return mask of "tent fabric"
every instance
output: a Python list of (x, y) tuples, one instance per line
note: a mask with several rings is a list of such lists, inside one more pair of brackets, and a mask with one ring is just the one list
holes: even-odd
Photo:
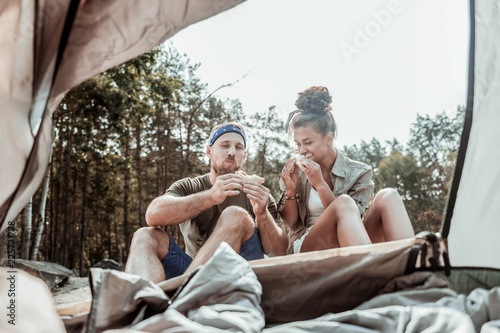
[(500, 140), (500, 132), (497, 127), (500, 122), (500, 114), (499, 110), (500, 102), (500, 68), (498, 61), (500, 54), (500, 28), (498, 24), (500, 20), (500, 1), (482, 1), (478, 0), (472, 3), (474, 21), (473, 50), (473, 97), (473, 111), (471, 129), (462, 172), (452, 216), (449, 227), (448, 243), (450, 254), (451, 265), (457, 267), (486, 267), (500, 269), (500, 260), (497, 255), (500, 251), (500, 243), (497, 238), (500, 233), (499, 217), (500, 213), (500, 193), (499, 189), (500, 177), (498, 166), (500, 159), (500, 150), (497, 145)]
[(69, 89), (92, 76), (149, 50), (185, 27), (235, 6), (244, 0), (173, 0), (169, 1), (153, 0), (149, 1), (131, 0), (126, 2), (115, 0), (105, 1), (95, 0), (77, 1), (73, 0), (43, 1), (20, 0), (0, 2), (0, 34), (5, 37), (0, 40), (0, 70), (3, 76), (0, 86), (0, 118), (0, 190), (0, 231), (5, 228), (6, 222), (15, 218), (38, 188), (46, 171), (52, 139), (51, 115)]
[(197, 271), (191, 279), (172, 300), (165, 295), (162, 289), (155, 284), (133, 275), (109, 270), (93, 269), (92, 274), (94, 300), (88, 322), (87, 332), (102, 332), (113, 328), (126, 327), (132, 330), (151, 332), (219, 332), (223, 331), (260, 332), (264, 326), (264, 315), (260, 304), (262, 291), (262, 287), (247, 261), (233, 251), (227, 243), (222, 243), (209, 261)]
[[(453, 291), (446, 282), (430, 272), (415, 272), (411, 274), (395, 276), (387, 281), (374, 295), (350, 310), (336, 312), (330, 300), (341, 304), (345, 299), (335, 297), (339, 290), (333, 289), (312, 300), (306, 300), (307, 304), (322, 303), (324, 315), (302, 321), (292, 312), (284, 323), (273, 323), (265, 318), (264, 309), (265, 305), (264, 294), (273, 292), (261, 284), (262, 278), (251, 264), (245, 261), (224, 242), (210, 260), (190, 277), (185, 285), (171, 298), (162, 294), (162, 289), (133, 275), (106, 270), (92, 270), (92, 278), (95, 292), (92, 313), (108, 317), (107, 321), (89, 320), (87, 332), (221, 332), (225, 331), (262, 332), (356, 332), (498, 332), (498, 322), (500, 318), (500, 286), (489, 290), (478, 288), (468, 295), (460, 295)], [(342, 268), (346, 276), (350, 276), (349, 270), (359, 274), (357, 264), (353, 263)], [(372, 265), (372, 271), (385, 271), (388, 267), (378, 267), (379, 262)], [(279, 266), (270, 267), (274, 270), (288, 275), (288, 271)], [(112, 284), (120, 293), (108, 292)], [(128, 324), (124, 324), (123, 317), (129, 311)], [(314, 269), (323, 271), (323, 263)], [(354, 287), (360, 281), (354, 280), (350, 282)], [(317, 288), (321, 288), (321, 283), (316, 283)]]
[(92, 307), (88, 317), (88, 322), (92, 323), (91, 327), (88, 332), (98, 331), (103, 328), (118, 327), (131, 324), (135, 321), (142, 320), (146, 311), (163, 312), (168, 306), (170, 299), (156, 284), (142, 279), (138, 276), (131, 275), (115, 270), (105, 270), (98, 268), (91, 268), (91, 289), (93, 296)]
[(450, 274), (446, 275), (442, 273), (438, 273), (440, 277), (447, 281), (457, 293), (467, 294), (477, 288), (489, 289), (500, 285), (500, 271), (493, 269), (471, 268), (452, 268)]
[[(281, 332), (289, 332), (293, 333), (304, 332), (357, 332), (361, 333), (376, 332), (472, 332), (500, 332), (498, 325), (500, 298), (500, 287), (489, 290), (477, 289), (467, 296), (455, 294), (450, 288), (430, 285), (426, 287), (416, 286), (411, 290), (389, 293), (374, 298), (361, 306), (350, 311), (336, 314), (328, 314), (313, 320), (289, 323), (277, 326), (263, 331), (268, 333)], [(413, 279), (412, 275), (401, 278), (404, 279)]]
[[(293, 255), (267, 262), (263, 260), (251, 265), (263, 287), (264, 292), (262, 302), (268, 323), (289, 322), (291, 317), (295, 320), (304, 320), (318, 317), (328, 312), (339, 312), (349, 310), (374, 296), (393, 278), (409, 272), (408, 265), (411, 256), (427, 247), (424, 241), (416, 238), (402, 241), (336, 249)], [(421, 266), (419, 261), (414, 263)]]
[[(188, 331), (303, 332), (308, 331), (391, 332), (398, 331), (419, 332), (424, 330), (445, 332), (460, 331), (500, 332), (500, 287), (475, 290), (467, 296), (457, 294), (433, 276), (411, 272), (446, 267), (448, 255), (443, 241), (437, 237), (394, 243), (330, 250), (246, 263), (226, 245), (221, 246), (215, 256), (194, 275), (176, 279), (159, 286), (129, 275), (112, 271), (92, 271), (94, 299), (87, 326), (87, 332)], [(0, 42), (0, 69), (4, 75), (0, 88), (0, 118), (0, 215), (1, 229), (18, 214), (40, 184), (47, 167), (52, 128), (51, 115), (67, 90), (91, 76), (148, 50), (188, 25), (237, 5), (241, 0), (104, 1), (50, 0), (0, 2), (0, 31), (4, 37)], [(471, 0), (474, 19), (472, 61), (473, 68), (469, 140), (464, 145), (459, 181), (454, 184), (456, 197), (449, 205), (453, 207), (447, 240), (452, 266), (500, 268), (500, 244), (496, 239), (500, 229), (499, 217), (500, 152), (495, 145), (500, 139), (498, 107), (500, 103), (500, 70), (498, 63), (500, 43), (491, 42), (499, 40), (500, 0), (489, 1)], [(164, 289), (180, 282), (178, 295), (166, 295)]]
[[(57, 313), (53, 298), (45, 282), (19, 269), (11, 269), (8, 267), (0, 267), (0, 304), (2, 304), (2, 317), (0, 321), (0, 332), (5, 333), (26, 333), (30, 332), (45, 333), (66, 333), (65, 327)], [(8, 307), (13, 307), (12, 311)]]
[[(291, 317), (295, 320), (304, 320), (318, 317), (329, 311), (338, 312), (349, 310), (376, 295), (383, 286), (396, 276), (406, 274), (414, 271), (441, 267), (445, 266), (443, 258), (447, 252), (444, 242), (430, 233), (422, 233), (413, 238), (391, 242), (326, 250), (251, 261), (250, 265), (255, 272), (263, 288), (262, 307), (265, 314), (267, 323), (278, 323), (289, 322)], [(159, 286), (166, 292), (173, 292), (190, 276), (184, 275), (160, 283)], [(324, 295), (331, 296), (326, 299)]]
[[(0, 88), (0, 97), (3, 103), (0, 107), (0, 115), (3, 120), (0, 124), (0, 154), (2, 158), (0, 162), (0, 220), (4, 229), (5, 225), (4, 221), (12, 219), (20, 210), (29, 198), (23, 201), (16, 210), (15, 214), (6, 215), (15, 196), (26, 197), (26, 193), (35, 191), (43, 175), (37, 177), (37, 170), (45, 169), (51, 138), (50, 126), (45, 121), (44, 126), (40, 129), (40, 121), (43, 117), (43, 113), (38, 112), (41, 105), (43, 111), (43, 95), (48, 98), (47, 88), (50, 88), (50, 74), (54, 72), (55, 61), (58, 49), (57, 36), (61, 34), (65, 19), (64, 13), (68, 11), (69, 1), (63, 2), (58, 6), (58, 10), (51, 11), (51, 20), (42, 13), (37, 13), (35, 4), (30, 1), (4, 1), (0, 6), (0, 32), (5, 37), (0, 40), (0, 66), (3, 76)], [(45, 147), (45, 151), (37, 149), (32, 152), (33, 147), (39, 147), (40, 143)], [(38, 143), (34, 140), (37, 133), (41, 133), (37, 139)], [(28, 159), (32, 160), (26, 171)], [(24, 177), (24, 185), (18, 188)], [(33, 120), (38, 117), (38, 121)]]

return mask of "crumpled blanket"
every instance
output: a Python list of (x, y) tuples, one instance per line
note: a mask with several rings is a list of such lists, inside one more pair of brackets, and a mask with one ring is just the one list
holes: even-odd
[(490, 290), (476, 289), (468, 295), (457, 295), (453, 290), (449, 288), (447, 283), (430, 272), (417, 272), (411, 274), (398, 277), (393, 280), (376, 296), (352, 310), (334, 314), (328, 314), (312, 320), (293, 322), (272, 327), (263, 331), (267, 333), (284, 332), (296, 333), (315, 332), (348, 332), (352, 333), (391, 332), (434, 332), (438, 333), (455, 332), (463, 332), (500, 333), (500, 287), (496, 287)]
[(351, 332), (463, 332), (500, 333), (500, 286), (490, 290), (476, 289), (468, 295), (459, 295), (451, 289), (446, 282), (430, 272), (418, 272), (397, 277), (391, 281), (374, 297), (351, 310), (339, 313), (330, 313), (311, 320), (295, 321), (291, 318), (289, 323), (265, 326), (265, 317), (261, 305), (262, 287), (248, 263), (243, 259), (224, 242), (211, 259), (192, 276), (176, 295), (169, 297), (157, 285), (133, 275), (120, 272), (98, 269), (92, 270), (94, 300), (87, 325), (87, 332), (240, 332)]
[[(239, 332), (261, 332), (265, 325), (264, 314), (260, 305), (262, 288), (255, 274), (246, 261), (233, 250), (227, 243), (223, 243), (208, 262), (197, 271), (179, 293), (171, 299), (154, 283), (144, 280), (137, 276), (116, 271), (92, 269), (92, 287), (94, 298), (87, 326), (87, 332), (218, 332), (224, 331)], [(117, 328), (128, 328), (123, 330), (109, 330)]]

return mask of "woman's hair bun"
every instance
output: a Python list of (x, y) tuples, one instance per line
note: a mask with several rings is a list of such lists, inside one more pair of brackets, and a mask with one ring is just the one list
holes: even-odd
[(295, 103), (296, 107), (306, 113), (310, 113), (325, 114), (332, 109), (331, 106), (332, 98), (327, 88), (319, 86), (314, 86), (307, 89), (300, 93), (298, 98)]

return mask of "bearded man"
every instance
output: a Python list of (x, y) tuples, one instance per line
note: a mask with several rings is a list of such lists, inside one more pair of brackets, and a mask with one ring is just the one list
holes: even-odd
[[(209, 173), (195, 178), (184, 178), (172, 184), (165, 194), (154, 199), (147, 209), (146, 220), (149, 227), (140, 228), (134, 235), (125, 271), (134, 274), (139, 275), (154, 282), (159, 282), (192, 271), (207, 261), (222, 242), (226, 242), (238, 253), (247, 260), (261, 259), (266, 254), (270, 256), (285, 255), (288, 242), (287, 237), (277, 222), (278, 215), (275, 201), (267, 188), (255, 181), (250, 181), (239, 171), (246, 156), (246, 135), (242, 125), (235, 123), (224, 123), (214, 127), (210, 135), (206, 153), (210, 160), (211, 169)], [(156, 227), (179, 224), (183, 235), (186, 251), (182, 250), (165, 231)]]

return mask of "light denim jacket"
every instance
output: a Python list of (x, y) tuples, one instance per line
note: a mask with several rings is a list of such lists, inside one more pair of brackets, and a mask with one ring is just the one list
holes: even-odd
[[(337, 149), (337, 157), (331, 170), (330, 177), (334, 188), (333, 193), (335, 197), (346, 194), (353, 198), (360, 212), (362, 218), (364, 218), (365, 210), (369, 203), (373, 199), (374, 191), (374, 184), (372, 180), (372, 168), (364, 163), (352, 160), (346, 157)], [(311, 189), (311, 185), (304, 173), (299, 168), (298, 175), (298, 182), (296, 192), (298, 195), (297, 203), (298, 207), (298, 218), (297, 223), (293, 226), (288, 234), (289, 242), (287, 253), (293, 253), (293, 242), (304, 234), (308, 226), (307, 223), (309, 213), (307, 205)], [(280, 177), (280, 187), (283, 193), (278, 204), (278, 210), (280, 213), (285, 204), (286, 186)]]

